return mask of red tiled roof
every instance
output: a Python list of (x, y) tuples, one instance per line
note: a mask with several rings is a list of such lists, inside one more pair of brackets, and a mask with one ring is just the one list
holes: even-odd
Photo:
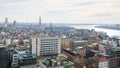
[(100, 59), (99, 57), (99, 62), (103, 62), (107, 61), (107, 58), (105, 57), (101, 57)]

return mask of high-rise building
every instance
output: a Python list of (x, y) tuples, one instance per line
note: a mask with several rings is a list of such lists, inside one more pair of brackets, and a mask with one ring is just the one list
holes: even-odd
[(39, 32), (44, 31), (45, 28), (43, 26), (41, 20), (41, 16), (39, 16), (39, 22), (38, 26)]
[(32, 53), (36, 54), (37, 56), (44, 55), (51, 55), (60, 54), (61, 52), (61, 39), (57, 37), (32, 37)]
[(39, 16), (39, 24), (41, 27), (41, 16)]
[(14, 20), (13, 23), (14, 27), (16, 24), (16, 20)]
[(51, 33), (54, 32), (55, 28), (54, 30), (53, 23), (50, 23), (50, 31)]
[(9, 66), (9, 55), (8, 51), (5, 47), (0, 45), (0, 68), (8, 68)]
[(5, 18), (5, 23), (4, 21), (5, 27), (6, 29), (8, 26), (8, 18)]

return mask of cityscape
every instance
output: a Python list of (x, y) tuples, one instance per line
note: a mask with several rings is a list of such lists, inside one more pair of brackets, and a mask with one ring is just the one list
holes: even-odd
[[(23, 24), (18, 23), (15, 21), (12, 22), (14, 23), (9, 23), (9, 19), (7, 18), (6, 17), (4, 23), (0, 24), (0, 58), (0, 64), (1, 68), (118, 68), (120, 65), (120, 40), (120, 36), (115, 35), (111, 36), (106, 32), (102, 31), (95, 31), (97, 30), (90, 28), (92, 29), (77, 29), (73, 27), (70, 27), (74, 24), (63, 25), (65, 26), (58, 24), (60, 25), (54, 25), (53, 23), (49, 23), (43, 24), (41, 21), (41, 17), (38, 18), (38, 23), (36, 24), (25, 23)], [(78, 26), (86, 26), (84, 27), (91, 26), (101, 28), (103, 27), (99, 27), (104, 25), (99, 25), (94, 24), (92, 25), (90, 24), (86, 25), (88, 24), (82, 25), (82, 24)], [(119, 29), (119, 24), (114, 25), (114, 26), (118, 26)]]
[(120, 68), (120, 4), (119, 6), (120, 1), (118, 0), (67, 0), (14, 0), (0, 0), (0, 54), (0, 68)]

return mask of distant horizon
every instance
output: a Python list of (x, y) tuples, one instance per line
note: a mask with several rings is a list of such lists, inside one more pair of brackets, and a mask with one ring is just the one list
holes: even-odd
[[(119, 24), (120, 22), (120, 20), (118, 23), (114, 22), (115, 23), (109, 22), (95, 22), (97, 23), (93, 22), (44, 22), (40, 21), (43, 23), (49, 23), (60, 24), (64, 24), (62, 23), (67, 24), (74, 24), (72, 23), (77, 24)], [(9, 21), (9, 18), (7, 17), (3, 18), (4, 19), (0, 19), (0, 24), (3, 23), (4, 23), (5, 19), (6, 18), (8, 18), (8, 22), (11, 23), (13, 23), (15, 21), (18, 23), (31, 23), (29, 24), (35, 23), (35, 24), (39, 23), (39, 18), (38, 20), (33, 22), (33, 21), (26, 22), (22, 21), (18, 21), (14, 19)]]
[(42, 22), (62, 23), (90, 23), (88, 24), (95, 23), (103, 23), (107, 24), (120, 23), (120, 0), (0, 0), (0, 10), (1, 8), (0, 15), (0, 22), (4, 22), (4, 18), (8, 17), (6, 18), (10, 19), (7, 21), (12, 22), (14, 20), (18, 21), (19, 22), (38, 22), (39, 20), (39, 16), (41, 16), (42, 20)]
[[(51, 24), (49, 23), (56, 24), (62, 24), (75, 25), (98, 25), (96, 24), (100, 25), (98, 24), (102, 25), (100, 24), (106, 24), (110, 25), (114, 24), (112, 25), (116, 24), (120, 24), (120, 23), (70, 23), (72, 22), (68, 23), (61, 23), (63, 22), (59, 23), (49, 22), (41, 22), (41, 24)], [(16, 22), (16, 24), (39, 24), (39, 22)], [(8, 24), (13, 24), (13, 22), (8, 22)], [(0, 24), (4, 24), (4, 22), (0, 22)]]

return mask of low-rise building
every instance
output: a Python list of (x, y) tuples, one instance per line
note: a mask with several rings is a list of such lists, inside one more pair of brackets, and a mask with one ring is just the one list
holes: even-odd
[(67, 48), (65, 49), (64, 49), (62, 53), (68, 56), (68, 59), (73, 62), (77, 61), (78, 59), (79, 61), (79, 54), (75, 51), (72, 50), (68, 48)]
[(46, 60), (40, 63), (40, 68), (75, 68), (74, 65), (75, 64), (70, 61), (66, 59), (68, 59), (67, 56), (63, 55), (65, 54), (61, 54), (59, 55), (58, 56), (58, 57), (46, 59)]
[(19, 54), (19, 65), (22, 66), (27, 65), (36, 64), (37, 60), (37, 58), (35, 54), (23, 53), (25, 54)]

